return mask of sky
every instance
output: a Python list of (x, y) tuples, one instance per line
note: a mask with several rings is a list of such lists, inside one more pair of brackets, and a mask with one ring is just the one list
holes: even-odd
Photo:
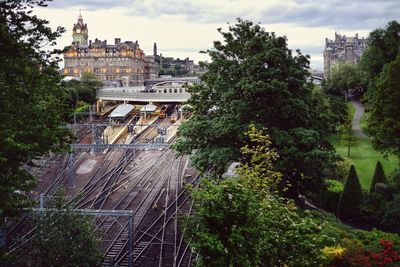
[(335, 32), (349, 36), (354, 36), (357, 32), (360, 37), (367, 37), (369, 32), (377, 28), (382, 28), (391, 20), (400, 20), (400, 0), (243, 0), (93, 0), (54, 0), (45, 8), (35, 8), (34, 12), (40, 17), (49, 20), (52, 27), (62, 26), (67, 30), (58, 40), (58, 47), (62, 48), (72, 43), (72, 28), (78, 17), (80, 10), (84, 21), (88, 25), (89, 39), (93, 40), (97, 38), (101, 40), (107, 39), (109, 43), (113, 43), (115, 38), (119, 38), (123, 41), (137, 41), (146, 54), (152, 54), (153, 42), (157, 43), (159, 53), (166, 57), (184, 58), (188, 57), (196, 62), (209, 59), (207, 55), (198, 52), (212, 48), (212, 41), (222, 39), (216, 28), (228, 29), (228, 23), (235, 24), (238, 17), (261, 24), (268, 32), (274, 32), (278, 36), (287, 36), (289, 48), (294, 50), (299, 49), (305, 54), (310, 55), (311, 68), (323, 71), (323, 58), (322, 54), (325, 43), (325, 38), (333, 39)]

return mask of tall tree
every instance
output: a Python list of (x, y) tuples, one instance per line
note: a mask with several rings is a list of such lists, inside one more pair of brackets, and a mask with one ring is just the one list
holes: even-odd
[(65, 203), (67, 203), (64, 191), (59, 191), (46, 205), (46, 211), (39, 214), (38, 213), (32, 214), (32, 227), (35, 231), (29, 247), (29, 253), (24, 253), (22, 257), (13, 258), (13, 264), (23, 266), (37, 266), (41, 267), (50, 266), (97, 266), (101, 260), (102, 254), (100, 250), (99, 231), (95, 229), (92, 218), (84, 216)]
[(347, 157), (351, 157), (351, 148), (358, 145), (358, 138), (353, 134), (352, 127), (352, 119), (349, 113), (344, 123), (339, 127), (341, 135), (341, 141), (348, 149)]
[(362, 204), (364, 199), (362, 190), (357, 173), (353, 164), (350, 168), (348, 176), (345, 183), (344, 188), (339, 200), (337, 207), (337, 214), (340, 218), (349, 219), (353, 219), (360, 215), (360, 208)]
[(214, 48), (207, 51), (213, 61), (207, 65), (208, 71), (202, 77), (203, 84), (193, 86), (189, 88), (192, 96), (188, 101), (193, 110), (192, 117), (180, 127), (175, 148), (181, 153), (192, 154), (192, 161), (200, 170), (212, 165), (221, 172), (225, 167), (226, 163), (239, 157), (239, 150), (246, 142), (245, 133), (251, 123), (267, 128), (272, 139), (273, 146), (277, 148), (280, 158), (277, 162), (280, 170), (292, 182), (294, 189), (302, 176), (323, 177), (329, 163), (328, 159), (331, 155), (327, 146), (321, 139), (321, 132), (312, 111), (312, 83), (307, 81), (309, 64), (309, 59), (297, 50), (295, 54), (288, 48), (285, 37), (278, 37), (265, 31), (261, 26), (239, 19), (237, 24), (229, 26), (228, 33), (219, 29), (224, 41), (214, 41)]
[(368, 85), (368, 94), (369, 98), (373, 98), (376, 87), (377, 78), (378, 78), (385, 64), (392, 62), (396, 59), (399, 54), (400, 42), (400, 24), (396, 21), (390, 21), (384, 29), (380, 28), (373, 31), (369, 34), (369, 45), (363, 53), (360, 62), (358, 66), (362, 73), (362, 77), (364, 81), (364, 84)]
[(399, 157), (399, 164), (400, 162), (400, 105), (399, 107), (400, 99), (400, 55), (395, 61), (386, 65), (383, 70), (378, 80), (376, 90), (370, 106), (370, 114), (367, 120), (368, 128), (368, 132), (372, 139), (372, 143), (375, 148), (385, 154), (393, 154)]
[(370, 189), (370, 193), (373, 193), (375, 190), (375, 186), (377, 183), (381, 183), (388, 184), (388, 182), (381, 163), (382, 162), (378, 161), (377, 162), (375, 170), (371, 183)]
[(59, 88), (60, 78), (58, 71), (57, 58), (52, 57), (60, 51), (54, 50), (50, 51), (43, 48), (45, 45), (50, 46), (55, 45), (55, 41), (63, 31), (62, 27), (53, 32), (48, 25), (48, 21), (39, 18), (31, 13), (34, 6), (46, 6), (45, 1), (35, 0), (16, 1), (6, 0), (0, 2), (0, 157), (0, 228), (5, 216), (13, 216), (19, 209), (27, 204), (27, 199), (20, 191), (30, 191), (34, 183), (34, 179), (28, 172), (26, 166), (33, 165), (33, 160), (52, 150), (64, 149), (69, 138), (69, 132), (65, 127), (61, 127), (64, 118), (68, 117), (68, 110), (63, 103), (65, 98), (65, 92)]

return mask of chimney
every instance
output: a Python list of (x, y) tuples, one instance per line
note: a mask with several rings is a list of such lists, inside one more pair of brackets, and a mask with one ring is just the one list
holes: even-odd
[(155, 42), (153, 48), (153, 54), (155, 58), (157, 55), (157, 45)]
[(92, 45), (92, 40), (89, 40), (89, 47), (93, 46)]
[(115, 45), (119, 45), (121, 43), (121, 39), (119, 38), (115, 38)]

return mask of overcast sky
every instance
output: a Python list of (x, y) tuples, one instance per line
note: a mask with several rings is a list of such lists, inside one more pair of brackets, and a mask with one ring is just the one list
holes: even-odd
[(227, 28), (227, 22), (234, 23), (237, 17), (261, 23), (267, 31), (272, 31), (281, 36), (287, 36), (290, 49), (300, 49), (303, 53), (311, 55), (311, 67), (323, 71), (323, 61), (322, 52), (324, 48), (325, 37), (333, 40), (335, 31), (350, 36), (358, 33), (359, 37), (366, 36), (372, 30), (386, 25), (389, 20), (400, 20), (400, 0), (275, 0), (133, 0), (54, 0), (45, 8), (36, 8), (35, 13), (41, 17), (49, 20), (52, 27), (61, 26), (66, 27), (66, 32), (58, 41), (59, 48), (70, 44), (72, 40), (72, 26), (76, 22), (81, 8), (84, 22), (88, 24), (89, 39), (107, 39), (109, 43), (113, 43), (115, 37), (120, 37), (123, 41), (130, 40), (139, 42), (141, 48), (148, 54), (152, 54), (153, 42), (158, 44), (158, 52), (166, 56), (184, 58), (188, 57), (196, 61), (208, 59), (205, 55), (197, 52), (210, 48), (213, 40), (220, 39), (217, 28)]

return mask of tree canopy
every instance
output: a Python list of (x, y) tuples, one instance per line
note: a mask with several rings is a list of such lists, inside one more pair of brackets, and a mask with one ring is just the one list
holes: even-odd
[(385, 66), (377, 82), (377, 88), (371, 101), (370, 110), (370, 115), (367, 120), (368, 128), (368, 133), (371, 137), (373, 146), (380, 151), (387, 154), (393, 154), (400, 157), (400, 105), (399, 107), (400, 99), (400, 55), (395, 61), (386, 65)]
[(312, 84), (309, 80), (309, 59), (297, 50), (294, 54), (287, 46), (286, 37), (279, 37), (265, 31), (260, 25), (239, 19), (235, 25), (230, 25), (227, 33), (219, 29), (224, 41), (214, 41), (214, 48), (206, 51), (213, 61), (207, 65), (208, 72), (201, 77), (203, 84), (195, 85), (188, 88), (192, 95), (188, 102), (193, 111), (192, 117), (179, 128), (175, 149), (182, 153), (191, 154), (194, 165), (203, 170), (212, 165), (221, 172), (228, 161), (239, 158), (239, 150), (247, 141), (245, 133), (250, 124), (267, 128), (273, 144), (280, 156), (277, 162), (279, 170), (298, 181), (302, 175), (311, 176), (323, 176), (329, 162), (328, 158), (332, 156), (326, 143), (321, 140), (321, 130), (315, 120), (319, 119), (313, 114)]
[(362, 72), (362, 76), (365, 82), (369, 86), (370, 94), (375, 88), (375, 83), (376, 79), (381, 72), (385, 64), (389, 63), (395, 60), (399, 54), (400, 40), (400, 24), (396, 21), (390, 21), (384, 29), (380, 28), (373, 31), (369, 35), (369, 42), (368, 46), (362, 55), (360, 62), (358, 66)]
[(34, 180), (27, 170), (26, 166), (33, 165), (33, 160), (52, 150), (64, 149), (69, 139), (69, 132), (65, 127), (61, 127), (63, 121), (68, 115), (68, 110), (64, 105), (65, 92), (59, 88), (60, 76), (58, 71), (57, 58), (53, 57), (60, 51), (54, 50), (49, 51), (43, 48), (45, 45), (50, 46), (55, 45), (55, 41), (63, 31), (62, 27), (53, 32), (48, 25), (48, 21), (39, 18), (31, 13), (33, 6), (46, 6), (45, 1), (34, 0), (18, 1), (5, 0), (0, 2), (0, 141), (0, 226), (3, 222), (3, 218), (14, 214), (21, 207), (27, 204), (26, 199), (21, 192), (31, 190)]

